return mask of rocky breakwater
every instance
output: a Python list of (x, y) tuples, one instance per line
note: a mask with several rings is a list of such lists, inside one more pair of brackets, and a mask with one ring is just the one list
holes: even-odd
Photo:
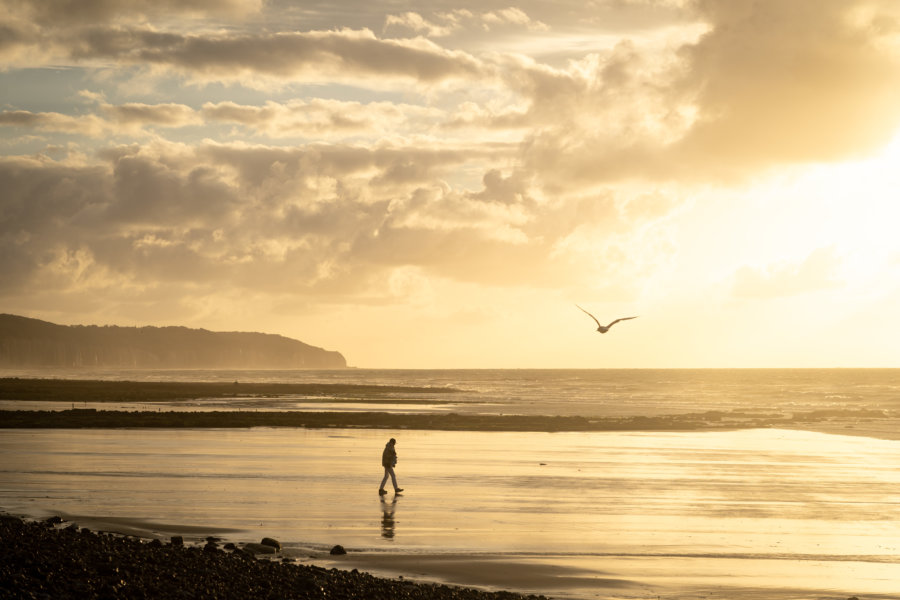
[[(518, 600), (544, 598), (504, 592), (491, 592), (434, 584), (421, 584), (373, 577), (366, 573), (256, 559), (253, 552), (236, 548), (230, 551), (220, 549), (214, 539), (201, 548), (93, 532), (53, 520), (42, 522), (27, 522), (14, 517), (0, 515), (0, 597), (8, 599), (142, 599), (169, 598), (211, 599), (327, 599)], [(277, 551), (271, 540), (261, 546)]]

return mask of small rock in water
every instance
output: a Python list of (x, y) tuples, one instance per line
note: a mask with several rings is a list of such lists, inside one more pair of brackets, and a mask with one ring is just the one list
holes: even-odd
[(47, 519), (46, 519), (45, 523), (52, 525), (54, 525), (59, 524), (63, 522), (62, 518), (58, 516), (54, 516)]
[(181, 536), (172, 536), (171, 538), (171, 542), (172, 546), (183, 546), (184, 542), (183, 537)]
[(335, 545), (330, 551), (331, 556), (332, 555), (343, 555), (347, 554), (346, 550), (340, 545)]
[(280, 542), (272, 538), (266, 537), (261, 540), (260, 544), (272, 547), (279, 551), (281, 550), (281, 546)]

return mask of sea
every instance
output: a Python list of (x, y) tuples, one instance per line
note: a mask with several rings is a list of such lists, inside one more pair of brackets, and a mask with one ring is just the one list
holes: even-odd
[[(867, 414), (860, 422), (844, 419), (828, 431), (771, 428), (695, 431), (510, 432), (335, 428), (0, 430), (0, 511), (36, 519), (56, 515), (84, 526), (151, 537), (184, 535), (189, 543), (202, 544), (208, 534), (239, 543), (272, 536), (282, 542), (284, 556), (299, 561), (421, 580), (542, 594), (565, 599), (878, 599), (900, 599), (900, 437), (888, 430), (900, 415), (900, 369), (582, 370), (343, 370), (327, 371), (0, 371), (0, 376), (157, 381), (256, 382), (337, 383), (414, 387), (384, 395), (235, 397), (172, 402), (77, 405), (122, 410), (303, 410), (489, 415), (653, 416), (715, 412)], [(397, 439), (399, 494), (379, 495), (381, 450), (389, 437)], [(31, 404), (6, 400), (2, 409), (35, 409)], [(349, 554), (335, 558), (327, 551), (339, 543)], [(62, 401), (38, 406), (58, 410), (73, 407)]]

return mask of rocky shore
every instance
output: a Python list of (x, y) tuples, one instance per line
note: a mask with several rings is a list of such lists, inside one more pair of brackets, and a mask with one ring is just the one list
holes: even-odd
[(91, 531), (51, 520), (43, 522), (27, 522), (15, 517), (0, 515), (0, 597), (11, 599), (144, 599), (167, 598), (259, 600), (268, 599), (476, 600), (540, 600), (544, 596), (525, 596), (508, 592), (486, 592), (474, 589), (378, 578), (356, 570), (348, 571), (295, 564), (277, 559), (256, 559), (252, 553), (238, 549), (226, 550), (213, 543), (203, 547), (186, 547), (175, 543), (141, 539)]

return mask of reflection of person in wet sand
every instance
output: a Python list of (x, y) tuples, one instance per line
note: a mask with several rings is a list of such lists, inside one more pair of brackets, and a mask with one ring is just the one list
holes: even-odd
[(382, 537), (389, 539), (393, 539), (395, 535), (395, 521), (394, 517), (395, 507), (397, 500), (396, 495), (388, 506), (383, 496), (381, 499), (383, 513), (382, 524)]
[(404, 490), (398, 487), (396, 476), (394, 472), (394, 467), (397, 462), (397, 454), (395, 448), (396, 440), (392, 437), (386, 445), (382, 455), (382, 465), (385, 469), (385, 473), (379, 489), (379, 494), (383, 495), (387, 493), (384, 488), (389, 475), (393, 484), (395, 493), (399, 493)]

